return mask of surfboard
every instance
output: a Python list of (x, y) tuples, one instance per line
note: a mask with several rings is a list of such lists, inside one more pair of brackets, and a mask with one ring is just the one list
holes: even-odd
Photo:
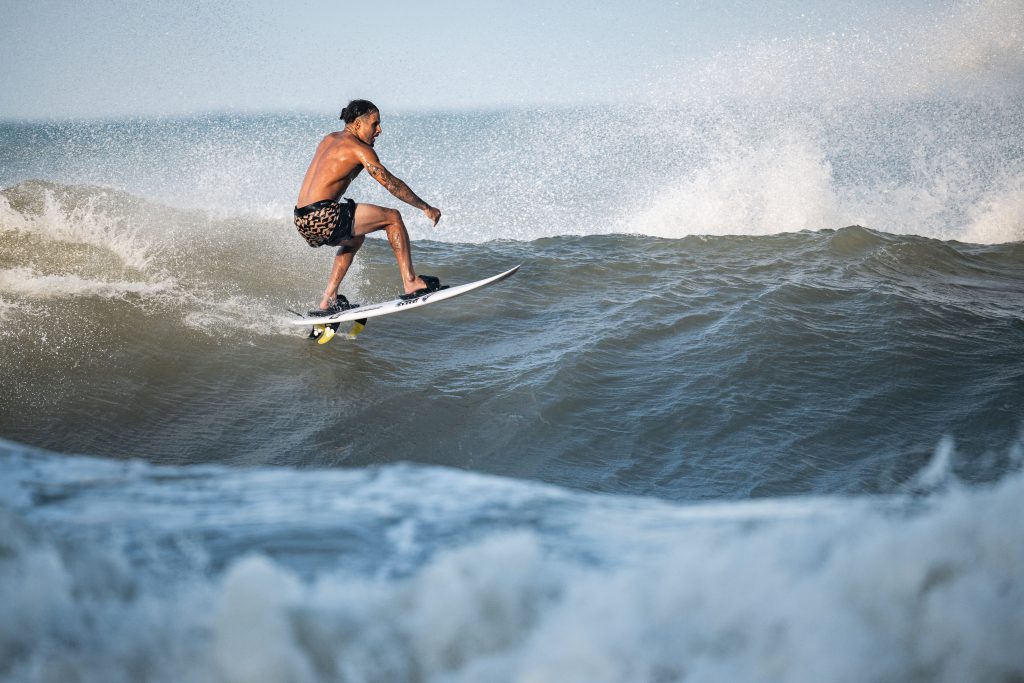
[(316, 339), (319, 344), (323, 344), (332, 339), (342, 323), (353, 321), (353, 326), (347, 334), (347, 338), (355, 338), (365, 327), (367, 319), (404, 312), (457, 297), (470, 292), (499, 282), (516, 273), (522, 266), (518, 265), (508, 270), (493, 276), (469, 283), (447, 287), (415, 297), (405, 299), (401, 298), (369, 305), (358, 305), (334, 315), (326, 317), (315, 317), (303, 316), (298, 320), (289, 320), (290, 324), (312, 326), (310, 337)]

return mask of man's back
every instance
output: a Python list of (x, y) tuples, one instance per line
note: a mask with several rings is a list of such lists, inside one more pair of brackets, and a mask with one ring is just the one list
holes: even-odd
[(347, 131), (329, 133), (319, 144), (305, 176), (296, 205), (301, 207), (326, 199), (337, 201), (362, 169), (361, 153), (367, 145)]

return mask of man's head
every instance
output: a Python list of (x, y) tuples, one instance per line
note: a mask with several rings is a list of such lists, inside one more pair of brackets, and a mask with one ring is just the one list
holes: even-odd
[(377, 107), (371, 101), (360, 99), (356, 99), (351, 101), (341, 112), (340, 118), (347, 124), (353, 123), (357, 119), (369, 113), (379, 111)]
[(340, 117), (346, 123), (346, 128), (364, 142), (372, 146), (374, 139), (381, 133), (379, 109), (369, 100), (356, 99), (351, 101), (342, 111)]

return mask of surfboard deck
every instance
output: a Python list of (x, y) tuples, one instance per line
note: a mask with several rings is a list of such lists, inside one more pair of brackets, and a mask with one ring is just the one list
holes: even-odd
[(346, 336), (353, 338), (359, 334), (365, 326), (367, 319), (403, 312), (460, 296), (467, 293), (499, 282), (516, 273), (522, 265), (518, 265), (508, 270), (493, 276), (469, 283), (452, 286), (408, 299), (400, 298), (374, 304), (355, 306), (332, 316), (324, 317), (301, 316), (300, 320), (289, 320), (289, 324), (313, 326), (313, 331), (310, 336), (322, 344), (332, 339), (342, 322), (356, 322)]

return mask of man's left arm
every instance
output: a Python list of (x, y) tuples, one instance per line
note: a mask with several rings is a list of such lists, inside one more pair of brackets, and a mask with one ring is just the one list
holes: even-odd
[(389, 172), (382, 164), (374, 151), (370, 148), (361, 160), (369, 175), (376, 180), (395, 197), (412, 206), (423, 211), (435, 226), (440, 218), (440, 211), (426, 203), (413, 192), (406, 183)]

